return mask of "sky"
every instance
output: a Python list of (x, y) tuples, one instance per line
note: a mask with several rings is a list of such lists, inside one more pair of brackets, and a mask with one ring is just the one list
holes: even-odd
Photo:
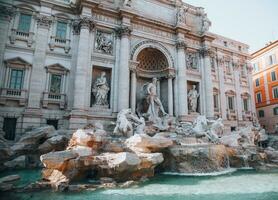
[(192, 5), (205, 8), (205, 12), (208, 14), (208, 18), (211, 20), (212, 24), (210, 31), (211, 32), (222, 35), (229, 38), (248, 44), (250, 47), (249, 52), (252, 53), (264, 47), (267, 42), (278, 40), (278, 0), (182, 0), (185, 2)]

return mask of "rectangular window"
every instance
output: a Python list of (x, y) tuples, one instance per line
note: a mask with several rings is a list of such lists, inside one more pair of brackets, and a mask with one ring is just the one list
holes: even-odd
[(255, 84), (257, 88), (260, 84), (260, 78), (258, 78), (255, 80)]
[(12, 68), (11, 74), (9, 88), (12, 89), (22, 89), (23, 75), (23, 70), (13, 69)]
[(61, 75), (53, 74), (51, 75), (50, 88), (50, 93), (60, 94), (61, 90), (61, 79), (62, 81), (61, 77), (62, 79)]
[(18, 31), (24, 32), (27, 33), (30, 31), (30, 28), (32, 16), (30, 15), (24, 14), (20, 14), (19, 22), (18, 27)]
[(272, 81), (276, 81), (277, 77), (276, 79), (276, 71), (272, 71), (271, 74), (271, 79)]
[(275, 64), (276, 62), (276, 57), (274, 53), (272, 56), (271, 54), (268, 58), (268, 64), (271, 65)]
[(229, 110), (234, 110), (234, 98), (232, 97), (228, 97), (228, 106)]
[(61, 22), (57, 22), (56, 33), (56, 37), (62, 39), (66, 39), (67, 25), (67, 23)]
[(17, 119), (15, 118), (4, 118), (3, 129), (3, 130), (5, 133), (5, 139), (10, 140), (14, 140), (15, 138), (16, 131), (16, 127)]
[(278, 107), (276, 107), (273, 109), (274, 115), (278, 115)]
[(258, 113), (260, 118), (263, 118), (264, 116), (264, 110), (259, 110)]
[(243, 103), (244, 111), (248, 111), (249, 110), (248, 107), (248, 99), (243, 99)]
[(261, 103), (262, 101), (261, 93), (256, 93), (256, 95), (257, 103)]
[(259, 70), (259, 68), (258, 63), (254, 63), (253, 66), (253, 70), (254, 72), (258, 72)]
[(218, 96), (216, 93), (214, 96), (213, 94), (214, 108), (217, 109), (218, 109)]
[(274, 87), (273, 90), (273, 97), (274, 99), (278, 99), (278, 87)]

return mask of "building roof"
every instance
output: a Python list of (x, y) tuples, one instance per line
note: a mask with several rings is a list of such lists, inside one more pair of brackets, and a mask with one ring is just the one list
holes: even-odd
[(278, 45), (278, 40), (277, 40), (273, 42), (271, 42), (264, 47), (251, 54), (252, 58), (254, 58), (270, 50), (274, 47)]

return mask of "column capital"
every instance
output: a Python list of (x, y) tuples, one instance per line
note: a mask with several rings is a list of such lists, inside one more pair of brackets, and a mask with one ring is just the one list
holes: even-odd
[(2, 5), (0, 5), (0, 17), (6, 20), (10, 21), (12, 18), (13, 17), (16, 15), (16, 9), (14, 7), (10, 7)]
[(176, 48), (179, 49), (186, 49), (187, 47), (186, 43), (182, 40), (180, 40), (176, 42)]
[(199, 53), (204, 57), (209, 56), (211, 57), (215, 55), (214, 52), (215, 51), (211, 51), (213, 50), (209, 47), (201, 47), (203, 48), (199, 49)]
[(52, 21), (53, 23), (53, 18), (51, 16), (40, 15), (36, 16), (36, 18), (38, 27), (45, 28), (49, 29), (51, 25)]
[(137, 72), (137, 67), (139, 63), (139, 62), (134, 61), (130, 61), (129, 64), (129, 70), (134, 73), (136, 74)]
[(81, 29), (89, 29), (91, 31), (93, 30), (95, 26), (95, 22), (93, 17), (85, 16), (81, 16), (81, 17), (73, 22), (73, 30), (75, 34), (79, 34)]
[(175, 78), (176, 74), (175, 73), (175, 69), (171, 68), (168, 69), (168, 74), (166, 76), (167, 79), (171, 79)]
[(126, 25), (122, 26), (116, 29), (115, 31), (117, 36), (120, 37), (125, 36), (129, 36), (131, 33), (132, 29), (128, 26), (124, 26)]

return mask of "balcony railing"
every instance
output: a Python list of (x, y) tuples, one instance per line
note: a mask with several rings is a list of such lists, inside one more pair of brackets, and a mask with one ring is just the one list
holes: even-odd
[(48, 92), (44, 92), (43, 95), (42, 106), (46, 108), (47, 108), (49, 104), (54, 104), (59, 105), (60, 109), (64, 109), (66, 106), (66, 94), (52, 93)]
[(11, 44), (13, 44), (17, 41), (15, 40), (24, 41), (28, 43), (26, 44), (30, 47), (31, 47), (33, 43), (33, 39), (34, 33), (30, 32), (24, 32), (16, 29), (12, 29), (11, 32), (10, 40)]
[(21, 105), (25, 105), (25, 104), (27, 100), (27, 90), (19, 89), (2, 88), (0, 90), (0, 101), (3, 105), (4, 104), (8, 101), (6, 100), (14, 100), (19, 101), (20, 106)]
[(70, 46), (71, 40), (64, 38), (60, 38), (55, 36), (51, 36), (49, 46), (51, 51), (52, 49), (52, 51), (56, 48), (54, 47), (63, 48), (65, 51), (65, 53), (68, 53), (70, 49)]

